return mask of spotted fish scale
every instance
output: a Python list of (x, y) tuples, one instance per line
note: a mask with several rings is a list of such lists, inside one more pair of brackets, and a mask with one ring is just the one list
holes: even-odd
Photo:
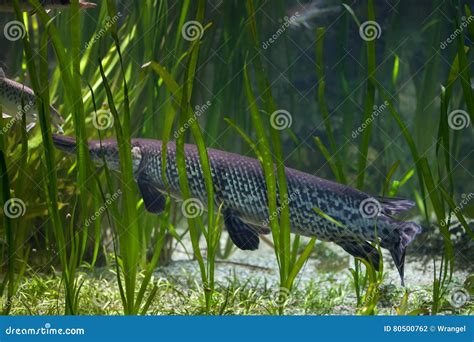
[[(415, 223), (395, 220), (391, 215), (413, 207), (413, 202), (404, 199), (394, 198), (374, 198), (364, 192), (290, 168), (285, 168), (288, 188), (288, 198), (282, 201), (278, 199), (278, 207), (289, 206), (291, 231), (296, 234), (318, 238), (322, 240), (335, 242), (354, 256), (369, 259), (377, 269), (380, 255), (375, 247), (367, 242), (379, 242), (381, 247), (389, 249), (403, 280), (403, 271), (405, 251), (406, 247), (420, 231), (420, 227)], [(258, 248), (258, 233), (269, 233), (269, 218), (279, 213), (269, 213), (266, 182), (260, 162), (256, 159), (214, 149), (207, 149), (215, 193), (214, 201), (217, 206), (223, 204), (224, 222), (231, 238), (238, 247), (252, 250)], [(162, 142), (157, 140), (133, 139), (132, 157), (134, 161), (134, 172), (146, 206), (150, 211), (157, 212), (163, 209), (158, 203), (165, 203), (161, 198), (166, 193), (177, 199), (182, 199), (176, 156), (176, 146), (174, 142), (168, 142), (165, 175), (162, 175)], [(185, 145), (186, 172), (191, 195), (205, 204), (207, 199), (204, 177), (197, 147), (193, 145)], [(89, 143), (92, 158), (98, 162), (104, 159), (118, 170), (118, 151), (115, 140), (101, 142), (94, 141)], [(70, 137), (54, 136), (56, 146), (70, 153), (76, 144)], [(375, 215), (365, 215), (361, 207), (365, 200), (381, 208)], [(316, 213), (315, 208), (325, 214)]]
[[(331, 240), (340, 236), (351, 236), (355, 238), (374, 239), (375, 229), (373, 220), (364, 218), (360, 213), (359, 206), (361, 201), (369, 196), (364, 193), (343, 185), (326, 181), (316, 177), (290, 168), (286, 168), (289, 197), (294, 198), (288, 200), (291, 226), (294, 233), (307, 236), (316, 236), (325, 240)], [(208, 149), (212, 177), (215, 190), (215, 201), (217, 205), (224, 202), (224, 207), (231, 210), (252, 225), (261, 226), (268, 222), (269, 214), (265, 179), (262, 169), (258, 160), (218, 150)], [(194, 145), (186, 145), (185, 149), (187, 173), (191, 194), (203, 202), (208, 201), (202, 169), (197, 149)], [(166, 186), (161, 175), (161, 144), (153, 147), (151, 153), (146, 153), (141, 167), (138, 172), (146, 174), (157, 187), (165, 192)], [(170, 186), (169, 190), (171, 195), (176, 198), (181, 199), (176, 161), (175, 143), (169, 142), (167, 148), (166, 180)], [(351, 225), (353, 229), (346, 229), (329, 221), (315, 212), (312, 208), (318, 208), (344, 225)], [(386, 237), (395, 241), (397, 236), (393, 234)], [(141, 151), (143, 156), (143, 148), (150, 149), (149, 145), (145, 144)]]
[(22, 112), (22, 103), (23, 105), (23, 111), (29, 112), (28, 109), (31, 108), (30, 111), (34, 108), (36, 108), (36, 97), (31, 89), (27, 87), (25, 87), (19, 83), (9, 79), (0, 77), (0, 95), (3, 100), (2, 105), (7, 107), (4, 108), (12, 112), (18, 111)]
[[(23, 114), (24, 116), (25, 114), (27, 123), (32, 123), (27, 127), (33, 127), (38, 117), (37, 98), (32, 89), (20, 83), (5, 77), (5, 75), (2, 69), (0, 69), (0, 102), (2, 106), (2, 110), (7, 114), (16, 120), (20, 120)], [(50, 106), (50, 112), (52, 116), (52, 124), (60, 131), (62, 131), (60, 126), (64, 121), (54, 107)]]

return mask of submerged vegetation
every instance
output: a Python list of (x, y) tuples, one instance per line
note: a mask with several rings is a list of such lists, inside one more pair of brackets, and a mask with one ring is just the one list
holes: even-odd
[[(472, 4), (463, 1), (397, 2), (393, 5), (372, 1), (319, 1), (304, 7), (298, 1), (234, 0), (225, 1), (155, 0), (131, 1), (97, 0), (96, 8), (81, 8), (79, 0), (71, 0), (71, 6), (46, 12), (38, 0), (28, 0), (35, 13), (21, 12), (22, 1), (12, 0), (13, 13), (0, 13), (3, 31), (1, 55), (5, 76), (30, 86), (37, 96), (38, 126), (27, 132), (25, 114), (0, 120), (0, 261), (0, 302), (3, 314), (388, 314), (472, 314), (473, 221), (474, 217), (473, 147), (474, 95), (471, 83), (473, 67), (474, 18)], [(406, 288), (400, 287), (389, 258), (376, 269), (366, 260), (354, 259), (349, 263), (331, 244), (290, 234), (289, 194), (283, 166), (290, 166), (377, 195), (416, 199), (417, 207), (408, 214), (425, 229), (408, 249), (407, 269), (417, 262), (425, 280), (415, 283), (420, 276), (408, 277)], [(215, 203), (207, 146), (259, 158), (264, 171), (270, 214), (271, 239), (265, 239), (265, 257), (273, 267), (256, 265), (256, 252), (237, 252), (223, 229), (222, 207)], [(192, 197), (185, 172), (178, 175), (184, 202), (167, 197), (164, 211), (158, 215), (147, 212), (134, 180), (131, 137), (176, 141), (177, 169), (185, 169), (184, 143), (197, 145), (208, 197), (206, 214), (200, 202)], [(120, 149), (120, 173), (115, 173), (107, 163), (97, 166), (92, 162), (87, 147), (87, 140), (115, 138)], [(53, 148), (52, 104), (65, 120), (63, 134), (77, 138), (76, 158), (67, 157)], [(182, 272), (176, 265), (184, 259), (193, 272)], [(227, 279), (218, 272), (232, 264), (232, 273)], [(332, 217), (314, 207), (317, 213), (332, 221)], [(161, 167), (165, 171), (167, 156), (163, 153)], [(255, 273), (238, 271), (256, 267)]]

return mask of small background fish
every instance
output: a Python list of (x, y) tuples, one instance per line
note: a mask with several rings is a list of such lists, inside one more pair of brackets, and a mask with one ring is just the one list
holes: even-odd
[[(53, 9), (66, 7), (71, 4), (71, 0), (39, 0), (40, 4), (46, 9)], [(14, 12), (13, 0), (0, 0), (0, 11), (7, 12)], [(22, 11), (34, 11), (34, 9), (31, 5), (28, 0), (18, 0)], [(96, 8), (97, 4), (90, 2), (83, 1), (79, 1), (79, 6), (82, 8)]]
[(337, 13), (341, 11), (341, 6), (327, 6), (324, 1), (313, 1), (308, 3), (302, 3), (290, 8), (287, 12), (288, 18), (294, 18), (290, 21), (292, 27), (299, 27), (303, 26), (309, 29), (313, 29), (314, 25), (311, 21), (316, 18), (332, 13)]
[[(26, 115), (27, 129), (29, 131), (35, 126), (38, 119), (38, 113), (36, 97), (32, 89), (22, 84), (7, 78), (6, 77), (2, 69), (0, 67), (0, 102), (2, 106), (2, 117), (7, 119), (12, 117), (12, 120), (19, 120), (23, 114)], [(52, 117), (52, 122), (59, 132), (62, 132), (61, 124), (64, 123), (64, 120), (54, 107), (50, 106), (50, 109)]]

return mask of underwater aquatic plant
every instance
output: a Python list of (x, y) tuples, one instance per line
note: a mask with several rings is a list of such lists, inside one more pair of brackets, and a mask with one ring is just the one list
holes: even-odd
[[(473, 24), (470, 7), (439, 1), (414, 5), (401, 1), (392, 7), (372, 1), (341, 5), (330, 15), (287, 16), (293, 4), (283, 1), (174, 1), (158, 0), (97, 2), (96, 9), (80, 10), (81, 1), (73, 0), (65, 9), (46, 11), (38, 0), (30, 0), (35, 13), (22, 13), (20, 0), (15, 13), (1, 13), (2, 24), (11, 39), (2, 39), (6, 75), (30, 87), (37, 102), (39, 125), (26, 133), (26, 116), (21, 113), (10, 122), (2, 119), (0, 153), (1, 190), (0, 205), (19, 209), (19, 215), (2, 215), (0, 250), (4, 272), (0, 293), (5, 296), (4, 313), (9, 313), (22, 283), (34, 275), (58, 270), (62, 283), (56, 299), (67, 314), (81, 313), (88, 298), (82, 295), (83, 272), (94, 272), (99, 265), (115, 271), (118, 295), (126, 314), (152, 313), (154, 300), (163, 289), (154, 276), (166, 263), (182, 257), (198, 260), (201, 313), (215, 313), (223, 295), (217, 276), (219, 262), (232, 262), (236, 254), (221, 217), (204, 213), (205, 206), (214, 214), (226, 209), (213, 202), (213, 170), (208, 148), (255, 156), (262, 168), (270, 214), (265, 223), (271, 230), (271, 239), (262, 237), (261, 246), (275, 255), (278, 278), (268, 312), (289, 312), (294, 302), (277, 299), (295, 296), (301, 290), (298, 283), (315, 257), (323, 260), (317, 240), (291, 235), (293, 194), (285, 170), (289, 166), (326, 179), (330, 179), (382, 197), (416, 198), (417, 210), (407, 212), (425, 230), (411, 247), (411, 253), (423, 254), (418, 248), (429, 236), (439, 240), (443, 250), (431, 250), (423, 259), (436, 260), (435, 274), (431, 274), (429, 307), (432, 314), (445, 310), (453, 281), (459, 275), (457, 262), (467, 250), (453, 247), (453, 220), (461, 229), (463, 238), (472, 238), (470, 203), (459, 205), (463, 193), (471, 193), (470, 162), (468, 157), (472, 148), (473, 97), (471, 89)], [(131, 138), (156, 138), (171, 146), (176, 138), (178, 169), (186, 168), (185, 142), (196, 144), (207, 196), (195, 202), (191, 185), (182, 172), (177, 179), (187, 204), (198, 210), (190, 215), (168, 197), (164, 202), (165, 209), (158, 217), (147, 212), (148, 205), (140, 197), (134, 181)], [(352, 270), (356, 299), (349, 304), (362, 314), (378, 313), (387, 269), (357, 260)], [(121, 174), (110, 173), (113, 163), (97, 169), (89, 154), (87, 141), (111, 138), (118, 140)], [(64, 131), (78, 141), (75, 159), (64, 158), (53, 150), (50, 102), (65, 120)], [(321, 227), (327, 221), (336, 226), (344, 223), (322, 206), (307, 211)], [(418, 299), (411, 291), (399, 312), (411, 312)], [(308, 9), (337, 6), (331, 3), (315, 5), (307, 1)], [(170, 161), (166, 152), (160, 158), (163, 171)], [(451, 23), (436, 9), (455, 14)], [(370, 250), (383, 247), (375, 243)]]

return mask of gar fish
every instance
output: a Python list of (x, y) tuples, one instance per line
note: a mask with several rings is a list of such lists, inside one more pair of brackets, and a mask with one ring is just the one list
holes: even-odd
[[(22, 84), (7, 78), (6, 77), (2, 69), (0, 67), (0, 103), (3, 111), (2, 116), (7, 119), (11, 117), (11, 120), (21, 120), (23, 114), (26, 116), (27, 128), (28, 131), (36, 125), (38, 114), (36, 96), (32, 89)], [(54, 107), (50, 106), (50, 110), (52, 117), (52, 122), (59, 132), (62, 132), (61, 124), (65, 122), (63, 119)]]
[[(407, 246), (422, 229), (417, 223), (396, 220), (391, 216), (414, 207), (413, 201), (397, 198), (375, 198), (361, 191), (290, 168), (285, 168), (289, 196), (285, 202), (279, 201), (278, 206), (288, 205), (292, 233), (310, 237), (315, 236), (319, 239), (336, 243), (353, 256), (368, 259), (377, 271), (381, 256), (373, 243), (379, 243), (381, 247), (389, 250), (398, 270), (403, 284), (405, 255)], [(266, 185), (264, 175), (260, 162), (256, 159), (209, 148), (208, 153), (214, 185), (216, 206), (222, 204), (224, 222), (231, 239), (238, 248), (245, 250), (254, 250), (259, 247), (259, 233), (269, 234), (269, 217), (276, 214), (269, 213)], [(169, 186), (167, 190), (162, 177), (162, 142), (158, 140), (131, 139), (133, 172), (147, 210), (157, 214), (164, 209), (166, 193), (178, 200), (182, 199), (179, 182), (176, 158), (176, 146), (174, 142), (167, 143), (167, 162), (164, 176)], [(196, 145), (185, 145), (186, 170), (192, 197), (197, 199), (203, 203), (207, 203), (205, 183)], [(105, 161), (110, 169), (119, 170), (119, 155), (117, 142), (113, 140), (96, 141), (88, 142), (91, 159), (100, 165)], [(76, 146), (74, 138), (53, 134), (53, 140), (56, 147), (68, 153), (74, 153)], [(313, 208), (317, 208), (332, 219), (317, 213)], [(376, 212), (370, 207), (371, 203), (380, 207)], [(364, 202), (369, 205), (364, 208)]]
[[(39, 3), (46, 9), (56, 9), (66, 7), (70, 5), (71, 1), (69, 0), (39, 0)], [(5, 12), (13, 12), (14, 10), (13, 0), (0, 0), (0, 11)], [(34, 11), (34, 8), (30, 4), (28, 0), (19, 0), (20, 9), (23, 11)], [(79, 1), (79, 6), (84, 9), (89, 8), (94, 8), (97, 6), (95, 3), (83, 1)]]
[(299, 4), (291, 8), (287, 12), (287, 16), (291, 18), (290, 22), (291, 26), (296, 28), (303, 26), (309, 29), (312, 29), (314, 25), (311, 22), (311, 20), (333, 13), (337, 13), (342, 10), (340, 6), (336, 6), (324, 7), (323, 0), (317, 0), (307, 3)]

